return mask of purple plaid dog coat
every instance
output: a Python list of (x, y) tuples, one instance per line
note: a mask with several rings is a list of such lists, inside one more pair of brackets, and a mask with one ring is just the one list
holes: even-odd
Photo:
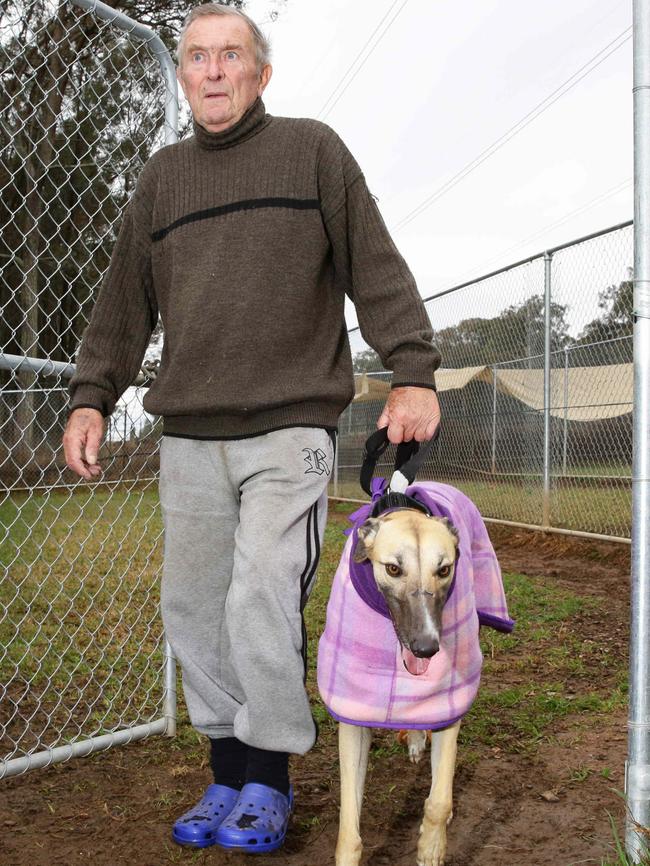
[[(459, 533), (459, 552), (452, 586), (443, 611), (440, 649), (421, 676), (413, 676), (403, 666), (400, 646), (383, 596), (377, 587), (370, 562), (355, 563), (352, 556), (357, 542), (357, 529), (370, 514), (372, 504), (365, 505), (349, 517), (353, 524), (335, 576), (327, 609), (326, 626), (319, 643), (317, 675), (320, 694), (330, 714), (337, 720), (359, 725), (400, 729), (439, 729), (453, 724), (467, 713), (477, 693), (482, 665), (482, 655), (479, 642), (479, 625), (486, 625), (508, 633), (515, 626), (508, 614), (498, 562), (479, 511), (465, 495), (451, 486), (427, 481), (413, 483), (405, 493), (427, 505), (433, 515), (449, 518)], [(386, 484), (385, 479), (373, 479), (373, 502), (379, 498)]]

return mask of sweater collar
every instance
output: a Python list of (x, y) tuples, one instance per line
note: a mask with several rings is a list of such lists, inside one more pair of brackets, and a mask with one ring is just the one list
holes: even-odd
[(197, 143), (202, 149), (215, 150), (228, 148), (240, 143), (255, 135), (265, 127), (271, 121), (271, 116), (266, 114), (266, 110), (262, 100), (259, 96), (239, 121), (229, 128), (217, 133), (210, 132), (193, 120), (194, 135)]

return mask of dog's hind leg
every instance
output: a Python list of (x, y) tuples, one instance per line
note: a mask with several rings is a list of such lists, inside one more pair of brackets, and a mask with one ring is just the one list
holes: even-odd
[(362, 845), (359, 828), (360, 816), (371, 737), (371, 729), (339, 722), (339, 748), (341, 791), (339, 833), (336, 851), (336, 866), (358, 866), (362, 853)]
[(427, 731), (411, 729), (407, 731), (406, 739), (408, 747), (409, 760), (413, 763), (418, 763), (420, 760), (425, 750), (427, 741)]
[(457, 739), (460, 721), (451, 727), (432, 733), (431, 751), (432, 779), (430, 794), (425, 802), (423, 820), (421, 824), (417, 855), (418, 866), (443, 866), (446, 849), (447, 826), (452, 816), (452, 794), (456, 757)]

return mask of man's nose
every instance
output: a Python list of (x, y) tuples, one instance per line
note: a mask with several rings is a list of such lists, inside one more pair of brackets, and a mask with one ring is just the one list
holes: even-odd
[(208, 78), (219, 80), (223, 76), (223, 70), (219, 56), (210, 56), (208, 64)]

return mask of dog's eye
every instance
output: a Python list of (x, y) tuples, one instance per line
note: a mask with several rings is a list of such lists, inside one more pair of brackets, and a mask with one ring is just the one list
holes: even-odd
[(442, 578), (446, 578), (450, 575), (451, 571), (451, 566), (449, 565), (445, 565), (447, 566), (442, 566), (438, 571), (438, 576)]
[(402, 571), (399, 566), (389, 563), (385, 565), (386, 571), (389, 575), (393, 577), (397, 577), (401, 575)]

